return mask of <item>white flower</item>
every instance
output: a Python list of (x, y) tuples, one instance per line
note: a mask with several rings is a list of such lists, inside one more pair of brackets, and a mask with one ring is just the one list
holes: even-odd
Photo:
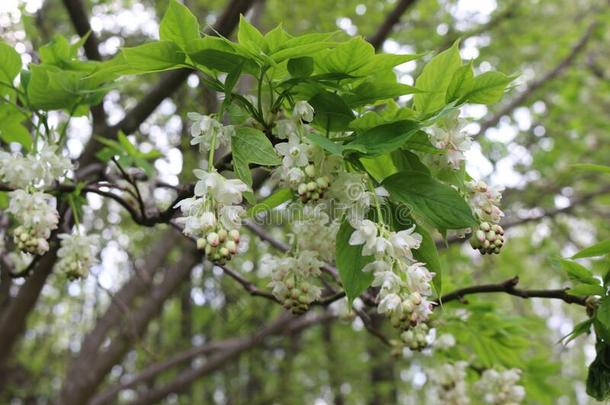
[(469, 150), (472, 144), (471, 138), (466, 132), (462, 130), (466, 123), (465, 120), (459, 119), (459, 109), (455, 111), (442, 120), (435, 126), (430, 129), (429, 137), (431, 142), (436, 148), (446, 150), (446, 159), (449, 166), (455, 169), (459, 168), (460, 162), (465, 159), (464, 152)]
[(313, 121), (314, 115), (314, 110), (312, 106), (308, 102), (304, 101), (299, 101), (295, 103), (293, 112), (293, 116), (303, 120), (303, 121), (308, 122)]
[(354, 232), (352, 233), (348, 242), (351, 246), (364, 244), (362, 252), (363, 255), (368, 255), (375, 251), (377, 247), (377, 231), (378, 233), (377, 225), (373, 222), (369, 220), (362, 220)]
[(225, 127), (218, 121), (210, 116), (209, 116), (191, 112), (186, 115), (193, 121), (190, 129), (191, 135), (193, 138), (190, 143), (193, 145), (199, 145), (200, 152), (204, 152), (209, 151), (213, 139), (215, 136), (214, 149), (217, 149), (221, 146), (230, 144), (231, 137), (234, 133), (234, 130), (232, 126)]
[(431, 283), (435, 273), (432, 273), (427, 269), (423, 263), (414, 263), (407, 268), (407, 282), (408, 288), (412, 291), (417, 292), (422, 295), (425, 296), (431, 295), (432, 291), (431, 287)]
[(285, 119), (281, 120), (278, 120), (276, 125), (277, 131), (277, 135), (276, 133), (277, 138), (282, 139), (287, 139), (293, 136), (298, 136), (297, 127), (294, 121)]
[(280, 143), (274, 146), (283, 159), (282, 163), (284, 168), (288, 169), (296, 166), (301, 167), (308, 165), (309, 161), (307, 153), (308, 153), (309, 146), (305, 143), (301, 143), (298, 136), (293, 135), (288, 137), (288, 142)]
[(502, 197), (501, 192), (504, 187), (496, 187), (488, 186), (484, 181), (471, 181), (466, 183), (466, 185), (471, 194), (469, 203), (473, 211), (481, 221), (485, 221), (495, 223), (499, 223), (504, 214), (499, 207)]
[(58, 236), (61, 240), (61, 246), (57, 254), (59, 259), (57, 263), (58, 270), (65, 273), (69, 279), (74, 279), (88, 276), (90, 267), (96, 263), (96, 258), (99, 248), (99, 237), (96, 235), (83, 235), (75, 233), (73, 234), (61, 234)]
[(194, 192), (196, 196), (200, 196), (204, 197), (210, 195), (217, 202), (222, 205), (238, 204), (242, 202), (242, 193), (249, 190), (249, 187), (239, 179), (232, 179), (228, 180), (216, 172), (209, 172), (199, 169), (195, 169), (194, 173), (200, 180), (196, 183)]
[(383, 314), (392, 312), (399, 307), (402, 301), (399, 295), (394, 293), (391, 293), (384, 296), (379, 303), (378, 308), (378, 312)]
[(465, 380), (466, 378), (466, 370), (468, 363), (461, 361), (453, 364), (447, 363), (434, 369), (429, 369), (427, 374), (433, 387), (433, 394), (434, 398), (433, 403), (438, 403), (446, 405), (466, 405), (470, 403)]
[(523, 386), (517, 385), (522, 371), (518, 369), (511, 369), (503, 371), (499, 371), (492, 369), (486, 369), (483, 373), (480, 379), (475, 385), (475, 389), (482, 397), (484, 403), (492, 405), (516, 405), (522, 402), (525, 397), (525, 390)]
[(395, 252), (395, 253), (403, 255), (409, 259), (413, 259), (412, 249), (417, 249), (420, 247), (422, 240), (422, 236), (415, 232), (415, 224), (410, 229), (404, 230), (397, 232), (392, 232), (389, 237), (389, 240)]
[(236, 205), (228, 205), (220, 208), (219, 212), (220, 216), (220, 221), (223, 226), (227, 229), (239, 229), (241, 226), (241, 218), (245, 212), (245, 210), (243, 207)]
[(451, 334), (447, 334), (447, 333), (440, 336), (435, 340), (434, 345), (435, 349), (445, 350), (455, 346), (456, 342), (455, 337)]

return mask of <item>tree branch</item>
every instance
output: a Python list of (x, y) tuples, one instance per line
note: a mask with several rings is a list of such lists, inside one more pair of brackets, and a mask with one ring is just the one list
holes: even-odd
[(584, 33), (574, 45), (568, 55), (563, 59), (552, 69), (538, 79), (531, 82), (524, 91), (519, 94), (506, 105), (498, 111), (490, 118), (483, 122), (477, 135), (476, 136), (482, 135), (490, 128), (495, 126), (503, 116), (510, 114), (513, 110), (522, 105), (534, 93), (548, 82), (554, 79), (560, 75), (570, 66), (574, 63), (578, 56), (586, 47), (598, 23), (593, 21), (587, 28)]
[(402, 16), (406, 10), (414, 5), (418, 0), (399, 0), (395, 8), (387, 15), (385, 19), (379, 27), (375, 34), (374, 34), (367, 39), (374, 47), (377, 51), (381, 48), (384, 42), (388, 37), (395, 26), (399, 23)]
[(455, 300), (461, 300), (468, 295), (486, 293), (504, 293), (526, 299), (531, 298), (539, 298), (558, 299), (570, 304), (574, 304), (586, 306), (586, 297), (575, 296), (567, 293), (566, 289), (546, 290), (528, 290), (516, 288), (520, 278), (516, 276), (498, 284), (487, 284), (467, 287), (456, 290), (441, 297), (436, 303), (443, 304)]

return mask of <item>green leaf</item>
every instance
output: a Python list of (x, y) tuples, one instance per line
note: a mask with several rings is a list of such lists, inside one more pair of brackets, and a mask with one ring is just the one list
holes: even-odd
[(373, 157), (363, 157), (359, 159), (363, 166), (370, 175), (378, 182), (380, 182), (384, 179), (397, 172), (398, 171), (394, 163), (390, 154), (384, 154)]
[(430, 141), (428, 134), (424, 131), (419, 130), (405, 142), (404, 148), (420, 152), (431, 154), (439, 154), (443, 153), (443, 151), (433, 146)]
[(266, 44), (264, 37), (256, 28), (245, 19), (243, 15), (240, 15), (240, 19), (237, 36), (239, 44), (244, 46), (251, 51), (256, 52), (263, 50)]
[(446, 103), (446, 96), (447, 90), (453, 78), (454, 72), (462, 66), (461, 58), (459, 53), (458, 40), (450, 48), (440, 53), (427, 63), (415, 83), (415, 87), (422, 91), (414, 96), (414, 105), (416, 110), (425, 115), (436, 111), (442, 108)]
[(508, 84), (514, 80), (514, 76), (508, 76), (500, 72), (489, 71), (475, 77), (471, 89), (461, 97), (471, 103), (487, 104), (487, 105), (496, 103), (501, 99)]
[(184, 66), (185, 60), (185, 55), (175, 43), (170, 41), (157, 41), (130, 48), (124, 48), (122, 52), (127, 63), (131, 68), (136, 69), (142, 73), (155, 72), (179, 68)]
[(591, 257), (602, 256), (610, 253), (610, 240), (606, 240), (598, 243), (582, 250), (576, 254), (572, 256), (572, 259), (577, 259)]
[(325, 42), (321, 42), (317, 43), (310, 43), (292, 47), (285, 46), (280, 50), (276, 52), (271, 55), (271, 59), (276, 63), (280, 63), (288, 59), (308, 56), (312, 56), (332, 46), (335, 43)]
[(39, 51), (41, 63), (50, 64), (58, 66), (62, 66), (76, 55), (76, 51), (73, 51), (68, 40), (63, 35), (55, 35), (50, 42), (40, 47)]
[(253, 217), (261, 213), (269, 211), (278, 206), (294, 198), (294, 192), (289, 188), (283, 188), (278, 190), (269, 196), (250, 208), (247, 212), (249, 217)]
[(348, 222), (344, 220), (337, 234), (336, 241), (336, 263), (340, 278), (347, 297), (350, 303), (370, 286), (374, 278), (372, 272), (363, 272), (362, 270), (365, 265), (373, 261), (374, 256), (362, 256), (362, 245), (353, 246), (348, 243), (351, 236), (354, 230)]
[(447, 90), (445, 102), (448, 103), (460, 98), (472, 90), (474, 82), (474, 74), (472, 64), (473, 66), (472, 60), (471, 62), (456, 69)]
[(430, 171), (427, 166), (422, 163), (417, 155), (407, 150), (394, 150), (391, 155), (394, 165), (397, 167), (398, 171), (414, 171), (423, 173), (430, 176)]
[(599, 302), (599, 306), (598, 306), (595, 314), (595, 318), (599, 321), (606, 331), (610, 331), (610, 295), (602, 298)]
[(593, 275), (590, 270), (583, 266), (578, 263), (568, 260), (564, 259), (560, 259), (559, 261), (562, 267), (567, 273), (569, 278), (576, 281), (587, 284), (594, 285), (600, 285), (600, 281), (596, 279)]
[(597, 355), (595, 359), (589, 367), (588, 376), (587, 374), (586, 393), (599, 401), (605, 401), (610, 399), (610, 346), (605, 343), (599, 341), (596, 345)]
[[(6, 84), (13, 85), (14, 80), (21, 70), (22, 66), (21, 58), (15, 49), (4, 42), (0, 41), (0, 81)], [(5, 94), (10, 90), (4, 86), (0, 86), (0, 95)]]
[(267, 137), (261, 131), (248, 127), (237, 127), (231, 141), (234, 168), (236, 173), (240, 179), (250, 186), (252, 185), (252, 181), (249, 164), (252, 163), (269, 166), (274, 166), (280, 164), (281, 160), (278, 156), (273, 146)]
[(264, 38), (269, 50), (269, 53), (272, 54), (283, 47), (291, 38), (291, 37), (283, 28), (281, 23), (277, 27), (270, 31), (265, 34)]
[(604, 288), (598, 285), (586, 284), (580, 284), (573, 287), (569, 288), (568, 293), (573, 295), (580, 296), (603, 295), (607, 294)]
[(321, 147), (332, 155), (336, 155), (341, 156), (343, 152), (343, 146), (340, 144), (332, 141), (325, 136), (315, 132), (309, 132), (306, 136), (309, 140)]
[(339, 95), (325, 91), (324, 91), (317, 94), (308, 101), (310, 105), (314, 108), (315, 114), (313, 122), (328, 131), (342, 131), (348, 128), (349, 123), (355, 118), (354, 113), (346, 103)]
[(414, 87), (404, 84), (392, 82), (378, 82), (372, 79), (362, 83), (352, 90), (350, 94), (345, 97), (347, 103), (353, 108), (363, 106), (367, 104), (371, 104), (379, 100), (392, 99), (403, 95), (419, 93), (420, 91)]
[(353, 141), (345, 145), (345, 149), (354, 149), (360, 151), (364, 151), (365, 154), (373, 156), (390, 152), (403, 146), (408, 139), (420, 128), (417, 122), (409, 120), (403, 120), (383, 125), (368, 130), (356, 136)]
[(242, 56), (237, 54), (221, 50), (213, 49), (203, 49), (196, 52), (189, 54), (190, 58), (196, 63), (205, 67), (223, 72), (230, 72), (234, 70), (236, 65), (237, 66), (247, 67), (250, 62)]
[(582, 170), (601, 172), (606, 173), (610, 173), (610, 166), (608, 166), (593, 164), (580, 163), (578, 164), (573, 164), (572, 166), (578, 169), (584, 169)]
[(375, 52), (373, 46), (360, 37), (356, 37), (345, 43), (338, 45), (334, 49), (319, 53), (316, 58), (316, 64), (320, 71), (324, 73), (341, 73), (356, 76), (363, 74), (370, 73), (372, 69), (367, 69), (367, 66), (375, 56)]
[(313, 58), (309, 57), (300, 57), (296, 58), (288, 59), (287, 67), (289, 72), (292, 77), (307, 77), (311, 75), (313, 71), (314, 63)]
[(577, 324), (571, 332), (565, 336), (561, 338), (560, 342), (562, 342), (567, 345), (570, 342), (582, 334), (589, 333), (590, 329), (592, 325), (593, 321), (592, 319), (588, 319), (584, 321)]
[(189, 42), (200, 37), (200, 27), (196, 17), (191, 12), (187, 7), (175, 0), (170, 0), (166, 11), (161, 21), (159, 31), (159, 36), (162, 41), (171, 41), (175, 43), (181, 48), (186, 50)]
[(437, 181), (427, 174), (416, 171), (405, 171), (394, 174), (381, 183), (390, 193), (390, 198), (407, 205), (412, 208), (414, 212), (436, 226), (440, 230), (466, 228), (475, 225), (476, 221), (469, 206), (455, 189)]
[(23, 125), (17, 122), (4, 122), (0, 124), (0, 139), (7, 143), (14, 142), (21, 144), (27, 151), (31, 150), (33, 141), (31, 136), (27, 128)]

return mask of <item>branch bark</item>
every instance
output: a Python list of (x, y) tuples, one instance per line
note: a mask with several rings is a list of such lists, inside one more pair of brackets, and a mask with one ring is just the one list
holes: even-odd
[(482, 135), (490, 128), (495, 126), (503, 116), (507, 115), (527, 101), (534, 93), (548, 82), (559, 76), (569, 67), (574, 63), (578, 56), (586, 47), (598, 23), (593, 21), (587, 28), (584, 33), (574, 45), (568, 55), (563, 59), (552, 69), (538, 79), (531, 82), (526, 89), (514, 98), (507, 104), (495, 113), (490, 118), (483, 122), (477, 136)]
[(487, 293), (504, 293), (526, 299), (533, 298), (559, 299), (569, 304), (574, 304), (586, 306), (586, 297), (575, 296), (567, 293), (565, 289), (546, 290), (524, 289), (518, 289), (516, 287), (520, 279), (516, 276), (498, 284), (487, 284), (467, 287), (456, 290), (441, 297), (436, 303), (441, 304), (456, 300), (463, 300), (467, 295)]
[(372, 44), (376, 50), (379, 50), (394, 28), (399, 23), (402, 16), (408, 8), (412, 7), (418, 0), (400, 0), (392, 11), (387, 15), (385, 19), (379, 27), (375, 34), (368, 38), (368, 42)]

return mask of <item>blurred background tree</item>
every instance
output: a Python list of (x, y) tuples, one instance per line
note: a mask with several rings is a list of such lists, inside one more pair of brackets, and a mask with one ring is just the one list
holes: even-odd
[[(426, 369), (453, 358), (475, 356), (480, 365), (495, 364), (522, 368), (528, 403), (555, 404), (594, 403), (585, 393), (586, 366), (595, 358), (594, 340), (585, 336), (564, 345), (557, 342), (586, 317), (583, 309), (558, 301), (523, 299), (501, 294), (468, 296), (467, 301), (448, 303), (437, 333), (453, 333), (458, 344), (442, 355), (412, 353), (394, 357), (386, 343), (391, 327), (371, 313), (344, 314), (340, 307), (316, 308), (304, 318), (285, 319), (274, 303), (244, 292), (267, 288), (268, 274), (257, 262), (272, 246), (251, 236), (249, 250), (231, 265), (250, 281), (241, 284), (205, 262), (171, 229), (137, 227), (118, 205), (90, 197), (88, 214), (103, 237), (102, 260), (87, 280), (69, 283), (47, 270), (25, 280), (2, 276), (0, 287), (0, 402), (5, 403), (113, 403), (120, 400), (127, 403), (310, 404), (424, 404), (427, 387)], [(519, 74), (515, 85), (500, 104), (490, 110), (481, 105), (464, 108), (472, 122), (468, 128), (480, 143), (468, 155), (468, 172), (506, 188), (503, 202), (508, 243), (499, 257), (480, 256), (457, 239), (442, 247), (444, 292), (467, 285), (498, 283), (518, 275), (521, 284), (534, 288), (560, 288), (570, 285), (554, 259), (568, 256), (596, 241), (610, 238), (610, 176), (574, 169), (573, 163), (607, 163), (610, 155), (610, 31), (608, 1), (466, 0), (323, 1), (233, 0), (189, 0), (185, 2), (200, 20), (230, 36), (240, 12), (264, 33), (281, 22), (291, 34), (340, 30), (343, 36), (363, 35), (381, 52), (415, 53), (444, 50), (459, 38), (462, 58), (473, 59), (477, 73), (493, 69)], [(195, 74), (180, 71), (125, 80), (103, 100), (106, 117), (93, 108), (93, 128), (85, 116), (70, 120), (68, 145), (72, 158), (95, 150), (95, 141), (84, 147), (90, 137), (121, 129), (135, 136), (143, 150), (156, 148), (166, 154), (153, 165), (167, 184), (189, 179), (200, 158), (188, 145), (187, 111), (214, 112), (217, 108), (216, 94), (204, 88)], [(90, 30), (92, 34), (85, 48), (89, 59), (108, 59), (122, 47), (139, 44), (154, 37), (167, 1), (93, 0), (3, 0), (0, 4), (0, 37), (14, 46), (25, 62), (39, 60), (35, 50), (58, 34), (74, 39)], [(401, 81), (410, 85), (429, 56), (400, 66)], [(609, 264), (600, 260), (594, 267), (601, 273)], [(58, 123), (66, 118), (57, 113), (49, 118)], [(510, 343), (501, 341), (512, 332)]]

